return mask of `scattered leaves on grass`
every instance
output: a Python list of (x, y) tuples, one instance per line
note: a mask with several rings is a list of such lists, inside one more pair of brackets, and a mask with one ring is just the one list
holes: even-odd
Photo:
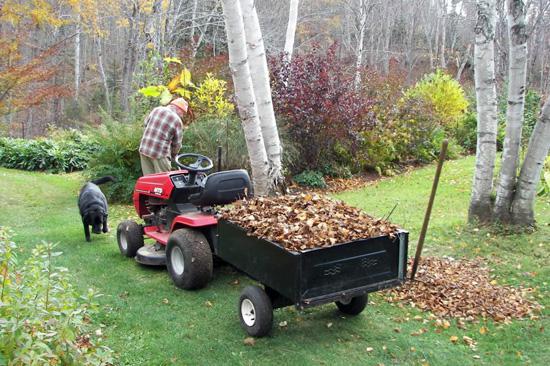
[(248, 337), (244, 339), (243, 343), (246, 345), (250, 346), (254, 346), (256, 342), (254, 338), (250, 337)]
[(313, 193), (303, 194), (274, 197), (260, 197), (236, 202), (233, 206), (222, 209), (222, 217), (246, 229), (249, 235), (270, 240), (280, 244), (290, 251), (300, 251), (320, 247), (326, 247), (355, 240), (388, 235), (393, 238), (399, 227), (381, 219), (376, 219), (356, 208), (347, 205), (341, 201), (336, 200)]
[[(531, 316), (532, 312), (540, 310), (540, 305), (535, 302), (526, 299), (527, 295), (533, 289), (498, 285), (491, 277), (488, 269), (478, 260), (457, 260), (450, 258), (424, 257), (420, 263), (415, 280), (406, 282), (403, 286), (389, 290), (387, 298), (388, 302), (395, 302), (407, 304), (425, 311), (430, 311), (440, 317), (449, 317), (458, 318), (457, 323), (458, 328), (464, 328), (464, 321), (474, 321), (476, 317), (491, 318), (496, 321), (509, 321), (515, 318), (523, 318)], [(444, 329), (449, 327), (451, 323), (441, 320), (436, 320), (435, 325)], [(409, 265), (413, 264), (411, 259)]]

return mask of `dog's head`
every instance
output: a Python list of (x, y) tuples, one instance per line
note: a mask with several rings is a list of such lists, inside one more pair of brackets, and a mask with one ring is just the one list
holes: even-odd
[(103, 231), (102, 230), (103, 223), (106, 217), (105, 211), (99, 208), (95, 208), (87, 212), (86, 217), (86, 222), (90, 225), (92, 226), (92, 232), (95, 234), (99, 234)]

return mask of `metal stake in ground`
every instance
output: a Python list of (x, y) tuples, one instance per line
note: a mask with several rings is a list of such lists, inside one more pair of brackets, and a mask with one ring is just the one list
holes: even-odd
[(448, 145), (448, 139), (443, 140), (437, 166), (432, 187), (431, 193), (426, 211), (422, 228), (420, 234), (412, 269), (411, 280), (414, 280), (423, 247), (424, 242), (429, 222), (434, 201), (443, 164), (445, 158)]

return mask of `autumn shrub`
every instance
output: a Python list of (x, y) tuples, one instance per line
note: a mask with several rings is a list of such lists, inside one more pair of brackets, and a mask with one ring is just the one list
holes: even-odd
[(92, 333), (90, 319), (98, 309), (95, 300), (98, 295), (91, 289), (85, 294), (78, 293), (72, 284), (73, 281), (67, 269), (53, 265), (53, 258), (62, 254), (55, 250), (57, 245), (43, 242), (32, 249), (32, 255), (21, 264), (17, 259), (17, 247), (11, 240), (6, 230), (0, 227), (0, 364), (19, 365), (113, 365), (113, 353), (109, 348), (102, 345), (100, 339)]
[(295, 167), (296, 171), (308, 169), (318, 170), (324, 163), (336, 160), (340, 163), (356, 168), (354, 156), (360, 143), (360, 133), (374, 124), (374, 116), (372, 110), (372, 101), (361, 94), (360, 88), (355, 88), (353, 82), (353, 73), (348, 71), (336, 56), (336, 46), (332, 46), (325, 52), (314, 51), (310, 53), (294, 56), (290, 65), (281, 59), (271, 59), (273, 103), (278, 120), (287, 130), (290, 138), (300, 147), (300, 162)]
[(215, 117), (222, 118), (229, 116), (234, 110), (234, 105), (227, 99), (227, 83), (223, 80), (214, 78), (212, 74), (208, 73), (195, 90), (191, 102), (191, 106), (196, 114), (202, 114)]
[(459, 83), (449, 75), (439, 70), (434, 73), (429, 74), (405, 92), (404, 97), (405, 102), (412, 100), (422, 103), (428, 104), (433, 110), (433, 116), (438, 123), (442, 126), (452, 129), (458, 120), (459, 121), (467, 110), (468, 104), (464, 91)]
[(57, 130), (48, 137), (35, 139), (0, 138), (0, 165), (5, 167), (33, 171), (49, 171), (54, 173), (67, 172), (85, 169), (94, 153), (98, 148), (97, 144), (87, 136), (75, 130)]

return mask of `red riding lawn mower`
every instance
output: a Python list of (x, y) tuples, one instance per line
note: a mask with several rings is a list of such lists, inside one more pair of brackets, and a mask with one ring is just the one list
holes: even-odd
[[(246, 170), (219, 171), (209, 175), (205, 174), (214, 167), (211, 159), (203, 155), (191, 153), (177, 155), (175, 163), (181, 170), (148, 175), (139, 178), (134, 189), (133, 200), (136, 211), (144, 221), (143, 226), (129, 219), (120, 223), (117, 229), (117, 239), (120, 251), (126, 257), (134, 257), (137, 262), (146, 265), (161, 266), (166, 265), (173, 281), (177, 287), (189, 290), (204, 287), (212, 277), (213, 263), (213, 248), (211, 244), (216, 240), (216, 227), (218, 223), (213, 206), (228, 204), (245, 197), (251, 192), (250, 178)], [(144, 236), (154, 240), (154, 245), (145, 245)], [(190, 159), (194, 159), (193, 163), (183, 164)]]
[[(342, 313), (353, 316), (361, 313), (367, 305), (368, 293), (403, 284), (406, 276), (408, 233), (401, 230), (394, 236), (389, 235), (360, 239), (328, 247), (313, 248), (300, 252), (289, 251), (279, 244), (264, 238), (250, 236), (245, 229), (227, 220), (218, 219), (214, 206), (228, 204), (245, 197), (251, 192), (250, 178), (246, 170), (230, 170), (206, 174), (213, 166), (212, 160), (203, 155), (187, 153), (176, 156), (176, 163), (181, 170), (143, 176), (136, 183), (133, 198), (136, 211), (144, 222), (143, 226), (129, 219), (119, 224), (117, 234), (119, 249), (125, 257), (134, 257), (140, 263), (147, 265), (166, 265), (173, 281), (178, 287), (189, 290), (203, 288), (212, 277), (214, 256), (259, 282), (262, 286), (246, 286), (239, 297), (238, 310), (242, 328), (250, 335), (259, 337), (268, 334), (272, 327), (274, 309), (294, 305), (298, 310), (333, 302)], [(154, 245), (144, 245), (144, 237), (153, 239)], [(181, 163), (187, 159), (194, 159), (190, 164)]]

